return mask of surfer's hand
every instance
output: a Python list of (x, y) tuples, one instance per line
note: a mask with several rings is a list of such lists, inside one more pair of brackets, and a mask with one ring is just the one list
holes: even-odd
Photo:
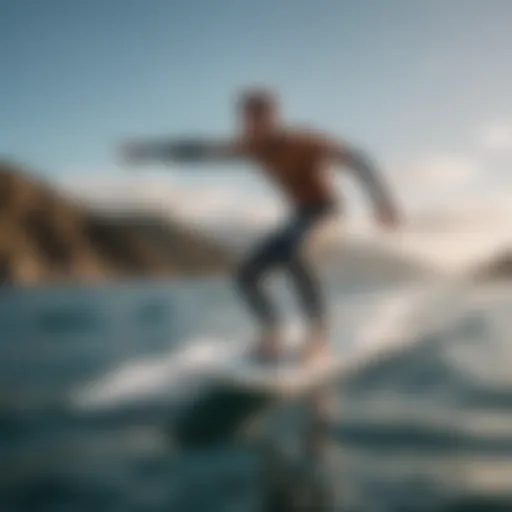
[(386, 229), (393, 229), (399, 226), (400, 220), (398, 213), (393, 207), (389, 206), (385, 206), (378, 209), (376, 213), (377, 222), (378, 222), (380, 226)]

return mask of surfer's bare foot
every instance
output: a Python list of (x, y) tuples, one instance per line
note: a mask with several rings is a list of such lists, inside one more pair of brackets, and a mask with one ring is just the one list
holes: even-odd
[(321, 327), (313, 327), (310, 331), (305, 342), (301, 355), (302, 363), (311, 363), (321, 358), (326, 355), (328, 348), (326, 328)]
[(276, 330), (263, 333), (255, 349), (254, 354), (256, 358), (263, 360), (274, 360), (278, 358), (280, 350), (280, 343), (279, 334)]

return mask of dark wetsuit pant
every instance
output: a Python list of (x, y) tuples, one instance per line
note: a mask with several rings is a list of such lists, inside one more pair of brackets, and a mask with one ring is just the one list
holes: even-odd
[(313, 322), (323, 324), (325, 317), (324, 306), (318, 280), (302, 253), (302, 246), (311, 230), (333, 211), (333, 206), (324, 204), (319, 206), (300, 208), (283, 227), (263, 241), (247, 258), (242, 264), (238, 272), (237, 281), (238, 286), (253, 313), (265, 329), (271, 329), (276, 327), (278, 320), (276, 311), (263, 288), (263, 282), (268, 272), (276, 268), (281, 268), (289, 274), (295, 286), (301, 306), (309, 322)]

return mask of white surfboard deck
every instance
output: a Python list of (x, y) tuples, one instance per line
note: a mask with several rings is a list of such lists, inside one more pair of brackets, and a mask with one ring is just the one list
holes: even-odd
[(224, 384), (230, 385), (235, 388), (256, 394), (266, 394), (284, 398), (302, 395), (316, 388), (328, 383), (331, 378), (342, 375), (345, 360), (340, 356), (330, 352), (320, 356), (308, 363), (301, 362), (295, 352), (290, 351), (282, 357), (275, 361), (263, 362), (256, 359), (245, 353), (239, 355), (225, 362), (219, 367), (217, 378)]

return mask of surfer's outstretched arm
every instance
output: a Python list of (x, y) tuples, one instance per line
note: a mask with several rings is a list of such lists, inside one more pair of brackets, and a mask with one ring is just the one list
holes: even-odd
[(346, 166), (353, 171), (366, 188), (376, 207), (395, 210), (395, 206), (388, 189), (381, 178), (381, 174), (373, 163), (366, 154), (359, 150), (350, 148), (343, 150), (343, 160)]
[(384, 224), (396, 224), (398, 220), (398, 209), (389, 191), (381, 177), (381, 174), (373, 163), (365, 153), (355, 148), (341, 146), (337, 146), (335, 152), (341, 163), (351, 170), (361, 182), (366, 189), (371, 198), (379, 218)]
[(121, 150), (121, 154), (124, 159), (130, 162), (156, 161), (186, 163), (197, 163), (213, 161), (226, 161), (243, 158), (244, 152), (241, 145), (236, 141), (216, 141), (196, 139), (181, 139), (177, 140), (144, 141), (130, 142), (124, 145)]

